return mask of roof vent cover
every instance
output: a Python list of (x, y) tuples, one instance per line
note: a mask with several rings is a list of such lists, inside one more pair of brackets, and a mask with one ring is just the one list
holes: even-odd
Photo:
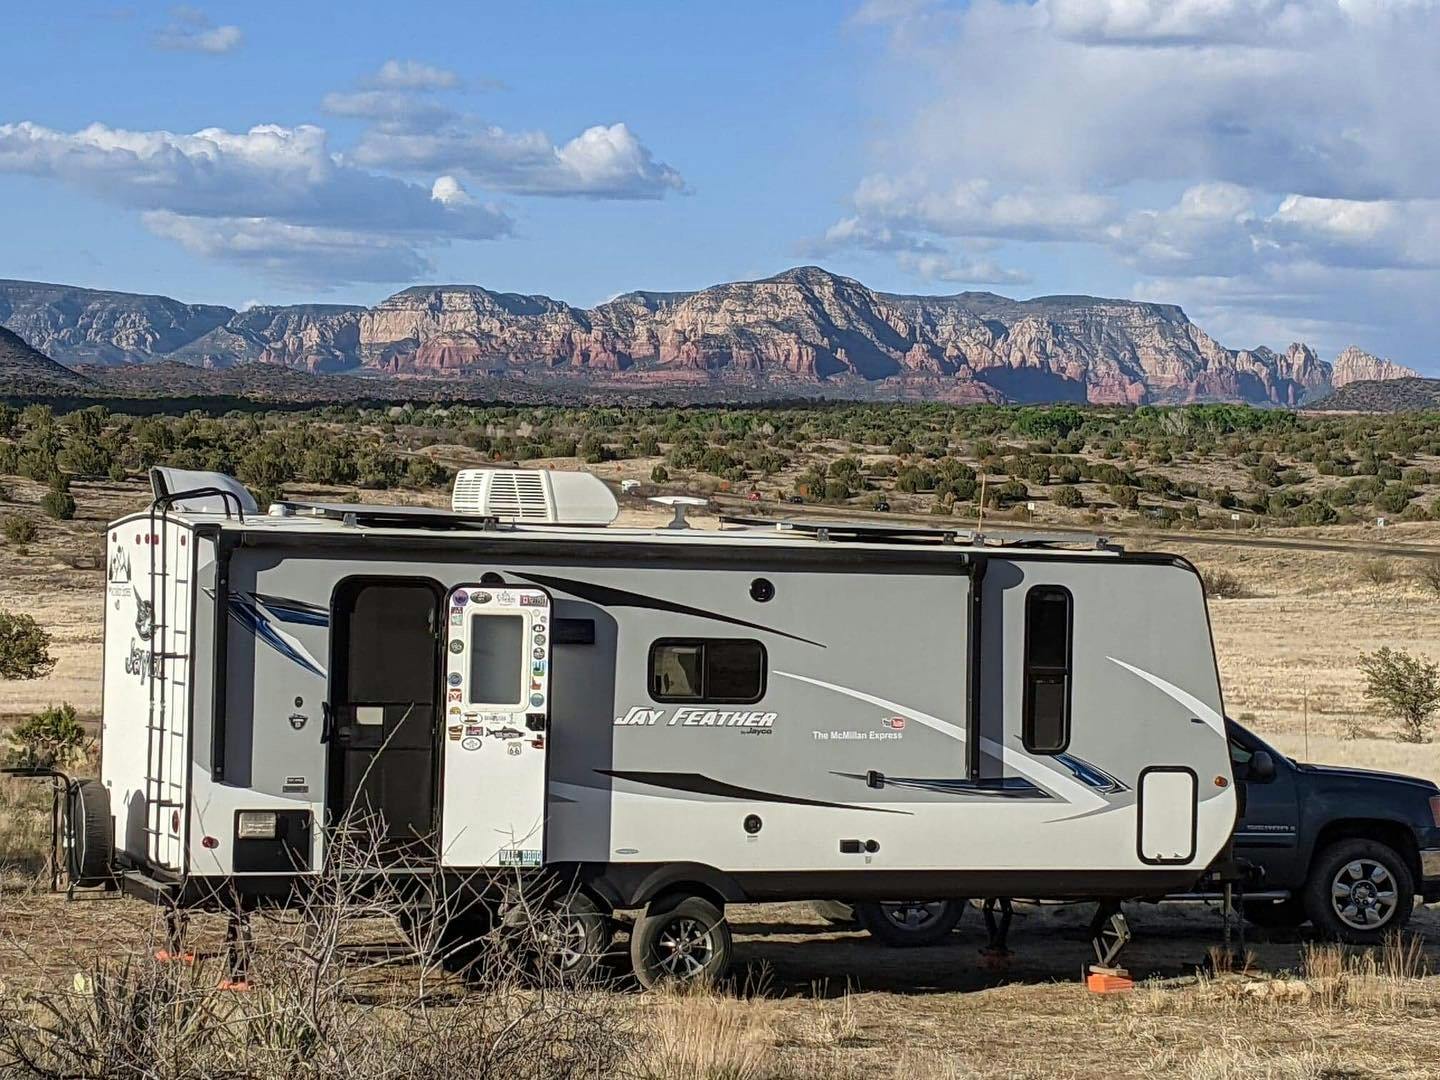
[(452, 509), (457, 513), (496, 517), (507, 521), (580, 525), (609, 525), (618, 514), (618, 505), (613, 494), (605, 483), (589, 473), (534, 470), (466, 469), (458, 472), (452, 494)]

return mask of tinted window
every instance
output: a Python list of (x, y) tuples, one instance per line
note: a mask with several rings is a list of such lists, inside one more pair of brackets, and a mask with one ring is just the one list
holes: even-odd
[(1069, 744), (1073, 613), (1070, 592), (1058, 586), (1036, 586), (1027, 593), (1026, 604), (1024, 689), (1022, 741), (1028, 752), (1040, 754), (1061, 753)]
[(766, 655), (763, 645), (756, 641), (737, 639), (658, 640), (651, 648), (649, 663), (649, 684), (651, 696), (658, 701), (732, 703), (751, 703), (763, 696), (766, 676)]
[(469, 656), (469, 702), (500, 705), (517, 705), (521, 701), (522, 673), (526, 652), (524, 638), (524, 617), (519, 615), (476, 615), (471, 618), (468, 644)]

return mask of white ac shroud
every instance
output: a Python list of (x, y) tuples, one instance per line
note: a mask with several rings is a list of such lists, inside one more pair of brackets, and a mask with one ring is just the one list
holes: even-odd
[(452, 509), (457, 513), (491, 516), (511, 521), (600, 526), (611, 524), (619, 514), (618, 504), (609, 487), (597, 477), (587, 473), (539, 470), (465, 469), (457, 474), (452, 494)]

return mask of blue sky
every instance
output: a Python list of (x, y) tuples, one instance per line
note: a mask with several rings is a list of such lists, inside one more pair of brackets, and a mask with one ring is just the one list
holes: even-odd
[(1232, 348), (1308, 340), (1326, 357), (1351, 342), (1430, 372), (1440, 369), (1440, 132), (1440, 5), (1430, 0), (789, 0), (783, 3), (274, 3), (116, 4), (7, 4), (8, 56), (0, 80), (0, 274), (218, 302), (373, 302), (413, 282), (460, 281), (591, 304), (628, 288), (691, 289), (813, 261), (893, 292), (1083, 292), (1176, 302)]

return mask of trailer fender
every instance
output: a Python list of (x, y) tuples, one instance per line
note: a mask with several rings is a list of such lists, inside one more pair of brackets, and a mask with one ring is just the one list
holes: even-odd
[(670, 863), (666, 864), (613, 864), (592, 867), (593, 872), (582, 875), (587, 884), (614, 909), (630, 909), (642, 907), (663, 894), (682, 893), (705, 897), (720, 906), (746, 901), (745, 893), (730, 875), (711, 866), (697, 863)]

